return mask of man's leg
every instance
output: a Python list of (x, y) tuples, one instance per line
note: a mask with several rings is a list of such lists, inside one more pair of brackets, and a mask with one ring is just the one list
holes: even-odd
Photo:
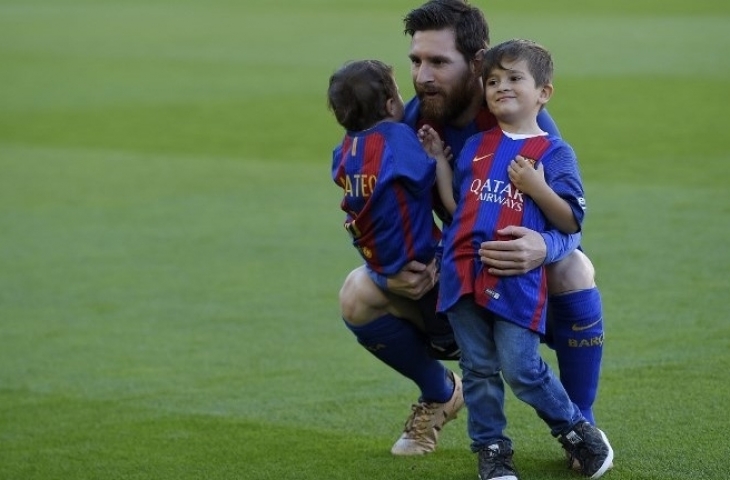
[(589, 259), (581, 251), (576, 250), (566, 258), (547, 267), (549, 298), (548, 345), (556, 351), (561, 382), (572, 400), (580, 409), (586, 419), (595, 424), (592, 408), (597, 394), (602, 358), (604, 337), (601, 296), (594, 280), (594, 269)]
[(424, 332), (427, 336), (429, 354), (435, 358), (441, 360), (453, 360), (458, 361), (460, 358), (460, 350), (458, 344), (456, 343), (454, 333), (446, 315), (437, 312), (438, 294), (438, 284), (422, 297), (416, 301), (423, 324), (424, 328)]
[(404, 432), (391, 450), (395, 455), (410, 455), (427, 453), (435, 449), (439, 431), (446, 422), (454, 418), (463, 404), (460, 379), (443, 366), (440, 362), (429, 355), (426, 338), (422, 331), (417, 305), (414, 301), (383, 292), (372, 281), (362, 266), (349, 274), (340, 292), (340, 303), (345, 324), (355, 335), (359, 343), (383, 363), (413, 381), (421, 389), (418, 403), (414, 404)]

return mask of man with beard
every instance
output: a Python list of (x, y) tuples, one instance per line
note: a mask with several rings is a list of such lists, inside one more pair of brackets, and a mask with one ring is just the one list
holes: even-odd
[[(385, 277), (374, 274), (362, 266), (348, 274), (340, 293), (341, 312), (346, 325), (355, 335), (359, 343), (385, 364), (414, 382), (420, 390), (418, 402), (413, 405), (402, 434), (390, 451), (395, 455), (418, 455), (434, 451), (443, 425), (454, 418), (463, 404), (461, 386), (447, 368), (429, 354), (421, 316), (414, 301), (432, 290), (438, 281), (437, 260), (427, 265), (411, 262), (395, 275)], [(416, 97), (407, 103), (404, 121), (416, 130), (425, 123), (433, 126), (456, 158), (469, 136), (496, 126), (496, 120), (486, 107), (481, 75), (483, 53), (488, 47), (489, 37), (487, 23), (481, 11), (462, 0), (432, 0), (408, 13), (404, 20), (405, 33), (412, 37), (409, 58)], [(549, 310), (547, 342), (556, 351), (561, 381), (570, 397), (587, 419), (593, 423), (592, 407), (596, 396), (602, 354), (603, 330), (601, 298), (595, 284), (593, 266), (586, 256), (576, 249), (580, 241), (580, 234), (566, 235), (556, 230), (541, 234), (523, 227), (511, 226), (498, 233), (513, 240), (484, 242), (479, 250), (480, 260), (488, 266), (490, 274), (506, 276), (522, 274), (547, 263)], [(560, 134), (547, 113), (543, 111), (538, 118), (539, 127), (551, 134)], [(446, 225), (450, 220), (442, 209), (435, 209)]]

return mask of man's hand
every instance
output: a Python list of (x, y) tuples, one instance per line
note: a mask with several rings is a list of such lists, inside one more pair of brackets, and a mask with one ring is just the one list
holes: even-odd
[(436, 267), (436, 260), (434, 259), (430, 264), (426, 265), (416, 261), (412, 261), (407, 264), (396, 274), (388, 277), (387, 282), (387, 289), (391, 292), (410, 299), (417, 300), (434, 287), (438, 279), (438, 273)]
[(525, 227), (515, 226), (508, 226), (496, 232), (501, 236), (514, 237), (510, 240), (499, 240), (483, 242), (478, 252), (481, 260), (488, 268), (489, 273), (498, 276), (511, 276), (523, 274), (543, 264), (546, 256), (546, 246), (543, 237), (537, 232)]

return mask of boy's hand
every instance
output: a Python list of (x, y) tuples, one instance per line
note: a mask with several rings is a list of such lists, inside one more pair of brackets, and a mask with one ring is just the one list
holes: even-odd
[(529, 195), (541, 187), (545, 184), (544, 169), (540, 162), (535, 168), (534, 161), (527, 159), (518, 154), (511, 162), (508, 168), (508, 174), (511, 181), (519, 190)]
[(427, 154), (439, 161), (445, 160), (448, 161), (453, 156), (449, 147), (445, 147), (445, 145), (436, 131), (430, 125), (424, 125), (418, 130), (417, 134), (418, 138)]

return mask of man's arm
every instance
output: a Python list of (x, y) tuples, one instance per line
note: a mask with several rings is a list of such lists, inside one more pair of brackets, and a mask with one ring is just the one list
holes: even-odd
[(537, 118), (537, 122), (540, 129), (546, 132), (551, 135), (554, 135), (560, 137), (561, 135), (559, 130), (556, 124), (548, 112), (547, 108), (542, 108), (538, 114)]
[(568, 235), (555, 230), (539, 233), (526, 227), (514, 226), (510, 226), (498, 231), (499, 235), (515, 237), (511, 240), (482, 242), (478, 252), (481, 260), (488, 268), (489, 273), (498, 276), (510, 276), (523, 274), (546, 263), (553, 263), (564, 257), (578, 246), (580, 242), (580, 233)]
[(558, 262), (567, 256), (576, 249), (580, 245), (582, 238), (581, 232), (570, 234), (566, 234), (556, 230), (552, 230), (540, 233), (546, 245), (546, 257), (544, 261), (546, 265)]

